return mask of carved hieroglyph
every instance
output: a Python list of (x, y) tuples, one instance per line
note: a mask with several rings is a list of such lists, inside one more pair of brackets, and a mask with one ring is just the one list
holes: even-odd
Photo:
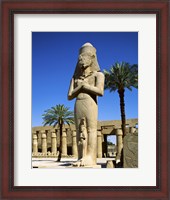
[(69, 90), (68, 95), (69, 100), (76, 98), (75, 107), (74, 109), (77, 139), (78, 147), (78, 161), (73, 165), (80, 166), (91, 166), (96, 165), (97, 135), (97, 121), (98, 111), (97, 100), (97, 96), (102, 96), (104, 91), (104, 74), (101, 72), (97, 61), (96, 50), (90, 43), (86, 43), (80, 48), (78, 61), (73, 77), (71, 81)]
[(137, 130), (133, 133), (129, 133), (125, 135), (124, 140), (123, 155), (124, 153), (123, 160), (123, 167), (126, 168), (137, 168), (138, 166), (138, 132)]

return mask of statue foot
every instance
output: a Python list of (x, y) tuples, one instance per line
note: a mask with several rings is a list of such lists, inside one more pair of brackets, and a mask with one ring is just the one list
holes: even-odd
[(85, 156), (85, 157), (81, 159), (74, 163), (73, 162), (73, 166), (79, 167), (90, 166), (96, 165), (95, 160), (94, 162), (94, 158), (93, 160), (90, 156)]
[(72, 166), (76, 167), (80, 167), (80, 163), (81, 163), (79, 159), (78, 161), (72, 164)]

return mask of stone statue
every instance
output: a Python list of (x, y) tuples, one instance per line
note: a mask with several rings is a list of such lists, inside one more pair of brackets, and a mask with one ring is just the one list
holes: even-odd
[(82, 145), (82, 157), (85, 157), (87, 153), (87, 142), (88, 138), (86, 137), (88, 137), (87, 133), (87, 129), (85, 123), (85, 118), (83, 118), (81, 123), (83, 124), (81, 125), (80, 126), (80, 141), (79, 145)]
[(98, 111), (97, 100), (97, 96), (102, 96), (104, 91), (104, 74), (101, 72), (97, 61), (96, 50), (90, 43), (86, 43), (80, 48), (78, 61), (73, 77), (71, 81), (69, 90), (68, 95), (69, 100), (76, 98), (75, 107), (74, 109), (77, 139), (78, 147), (78, 161), (73, 165), (78, 166), (91, 166), (96, 165), (97, 133), (97, 121)]

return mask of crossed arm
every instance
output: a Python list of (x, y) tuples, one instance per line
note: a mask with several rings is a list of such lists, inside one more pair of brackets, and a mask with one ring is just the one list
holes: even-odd
[(86, 91), (88, 93), (92, 93), (98, 96), (102, 96), (104, 91), (104, 77), (103, 73), (99, 72), (97, 72), (96, 81), (96, 85), (94, 86), (91, 85), (84, 81), (83, 81), (80, 83), (79, 84), (75, 89), (74, 86), (74, 79), (72, 78), (70, 85), (69, 91), (68, 94), (68, 100), (72, 100), (73, 99), (78, 95), (81, 90)]

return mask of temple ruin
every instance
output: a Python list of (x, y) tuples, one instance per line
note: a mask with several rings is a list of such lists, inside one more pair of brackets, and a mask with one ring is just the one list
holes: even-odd
[[(97, 132), (97, 158), (108, 157), (115, 156), (118, 148), (122, 148), (122, 137), (121, 124), (121, 120), (113, 120), (111, 121), (98, 121)], [(39, 126), (37, 127), (33, 127), (32, 130), (32, 156), (33, 158), (40, 157), (57, 157), (58, 155), (59, 146), (60, 142), (60, 135), (59, 130), (56, 126), (55, 128), (51, 126)], [(74, 125), (65, 125), (63, 129), (62, 136), (62, 157), (77, 157), (77, 147), (76, 134), (76, 130)], [(138, 119), (130, 119), (126, 120), (126, 132), (128, 133), (132, 133), (137, 129), (138, 125)], [(111, 135), (116, 136), (116, 144), (114, 145), (108, 145), (108, 136), (113, 136)]]

